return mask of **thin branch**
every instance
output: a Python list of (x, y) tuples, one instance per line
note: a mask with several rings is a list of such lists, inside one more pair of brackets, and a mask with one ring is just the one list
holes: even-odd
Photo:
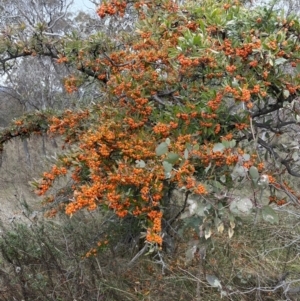
[[(25, 52), (19, 53), (14, 55), (14, 54), (9, 53), (10, 56), (6, 58), (0, 59), (0, 61), (3, 65), (4, 64), (8, 61), (16, 59), (21, 57), (32, 56), (32, 52), (31, 51), (29, 52)], [(42, 52), (44, 53), (39, 53), (39, 55), (46, 56), (57, 59), (59, 57), (52, 52)]]
[[(255, 132), (253, 126), (253, 120), (250, 116), (250, 127), (252, 136), (254, 143), (255, 148), (257, 148), (257, 144), (258, 136), (255, 136)], [(258, 156), (260, 162), (261, 160), (261, 159), (259, 155)]]
[(289, 163), (290, 163), (290, 160), (287, 160), (282, 158), (274, 151), (273, 147), (269, 145), (260, 138), (258, 138), (258, 143), (270, 152), (278, 162), (285, 166), (289, 174), (296, 177), (300, 177), (300, 173), (298, 173), (292, 170), (292, 168)]
[(159, 98), (157, 94), (155, 94), (151, 96), (151, 99), (155, 100), (157, 102), (165, 107), (167, 104), (160, 98)]
[(43, 32), (44, 35), (49, 36), (57, 36), (61, 38), (64, 38), (65, 36), (63, 34), (57, 33)]
[(163, 257), (162, 253), (158, 251), (156, 255), (154, 256), (154, 260), (157, 257), (159, 257), (159, 260), (155, 260), (155, 263), (157, 263), (161, 265), (162, 267), (162, 275), (165, 275), (165, 269), (167, 269), (167, 265), (164, 260)]
[(128, 264), (128, 267), (131, 267), (137, 259), (143, 255), (148, 249), (149, 248), (149, 244), (147, 243), (145, 243), (144, 247), (134, 256)]
[(270, 89), (276, 93), (276, 95), (274, 95), (276, 102), (275, 104), (267, 105), (262, 109), (260, 109), (260, 108), (252, 113), (251, 116), (253, 118), (268, 114), (269, 113), (276, 111), (283, 107), (283, 103), (286, 102), (290, 103), (294, 100), (294, 96), (292, 95), (286, 98), (284, 97), (283, 92), (281, 89), (274, 84), (270, 84)]
[(115, 64), (113, 60), (104, 52), (103, 53), (103, 54), (109, 61), (114, 67), (119, 67), (128, 66), (126, 65), (134, 64), (135, 62), (135, 60), (133, 60), (133, 61), (121, 64)]
[(259, 116), (265, 115), (272, 112), (276, 111), (283, 107), (283, 103), (276, 103), (276, 104), (268, 106), (262, 109), (259, 109), (255, 111), (251, 114), (250, 115), (252, 119), (256, 118), (257, 117), (261, 117)]
[(184, 203), (181, 210), (177, 213), (175, 217), (174, 217), (170, 220), (168, 222), (169, 226), (170, 225), (179, 218), (180, 215), (185, 211), (187, 204), (188, 196), (190, 195), (190, 191), (187, 191), (185, 195), (185, 198)]
[[(89, 76), (94, 77), (92, 78), (97, 78), (97, 77), (99, 73), (92, 71), (91, 70), (86, 68), (82, 65), (80, 66), (82, 67), (77, 68), (77, 70), (88, 75)], [(100, 81), (106, 84), (108, 80), (106, 77), (102, 79), (97, 79)]]
[(275, 127), (273, 127), (269, 124), (264, 123), (260, 123), (253, 121), (253, 125), (257, 126), (256, 127), (268, 129), (273, 132), (278, 133), (278, 130), (275, 130), (292, 124), (297, 124), (297, 122), (295, 121), (290, 121), (282, 122), (278, 124), (277, 123)]
[(177, 91), (177, 89), (174, 89), (170, 91), (166, 90), (168, 91), (162, 91), (157, 93), (157, 95), (161, 97), (164, 96), (169, 96), (173, 94), (173, 93)]
[(69, 8), (72, 3), (73, 5), (73, 1), (74, 0), (70, 1), (71, 2), (67, 5), (66, 6), (64, 13), (56, 18), (51, 25), (50, 27), (50, 23), (53, 21), (49, 20), (51, 21), (48, 23), (48, 28), (51, 29), (54, 27), (57, 22), (66, 16), (68, 8)]

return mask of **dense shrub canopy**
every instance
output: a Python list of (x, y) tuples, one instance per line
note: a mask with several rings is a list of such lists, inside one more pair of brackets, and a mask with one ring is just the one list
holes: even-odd
[[(70, 216), (83, 208), (93, 210), (99, 207), (112, 209), (120, 218), (131, 215), (140, 219), (146, 229), (145, 236), (147, 242), (160, 246), (162, 242), (162, 220), (168, 207), (165, 199), (170, 189), (176, 188), (185, 192), (185, 205), (188, 210), (182, 213), (181, 218), (197, 217), (195, 226), (200, 236), (210, 237), (213, 231), (223, 232), (224, 228), (232, 237), (236, 216), (247, 216), (253, 211), (261, 212), (264, 220), (277, 223), (277, 216), (269, 203), (280, 205), (287, 202), (297, 205), (299, 196), (289, 181), (289, 176), (300, 176), (298, 163), (299, 101), (300, 79), (299, 75), (300, 31), (299, 21), (291, 16), (287, 18), (271, 8), (246, 8), (237, 1), (187, 1), (181, 6), (170, 0), (146, 2), (135, 1), (134, 6), (138, 13), (138, 20), (134, 31), (120, 33), (112, 38), (99, 31), (83, 40), (76, 34), (62, 37), (49, 32), (46, 24), (37, 23), (33, 33), (19, 26), (2, 33), (0, 47), (3, 72), (9, 70), (11, 61), (21, 57), (46, 55), (75, 71), (64, 82), (67, 93), (77, 91), (82, 83), (93, 80), (99, 82), (98, 88), (102, 95), (101, 101), (80, 109), (61, 112), (46, 111), (31, 113), (15, 121), (11, 127), (2, 132), (0, 141), (2, 145), (13, 137), (46, 131), (51, 135), (62, 135), (65, 140), (65, 147), (56, 164), (36, 185), (38, 195), (44, 195), (58, 176), (71, 176), (73, 183), (69, 189), (46, 198), (56, 206), (51, 213), (63, 208)], [(100, 18), (123, 18), (129, 3), (112, 0), (101, 5), (97, 11)], [(250, 194), (246, 197), (238, 193), (241, 185), (250, 187)]]

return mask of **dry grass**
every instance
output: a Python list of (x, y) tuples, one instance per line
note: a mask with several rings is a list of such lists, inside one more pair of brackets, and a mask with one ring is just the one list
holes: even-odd
[[(206, 279), (207, 275), (214, 275), (220, 280), (224, 293), (222, 300), (287, 300), (282, 287), (278, 287), (280, 275), (290, 271), (285, 280), (291, 282), (298, 279), (299, 269), (298, 225), (297, 218), (291, 218), (287, 221), (282, 219), (279, 227), (262, 223), (255, 226), (248, 220), (230, 240), (224, 236), (215, 236), (210, 240), (201, 242), (207, 246), (205, 260), (197, 256), (187, 265), (185, 256), (191, 231), (185, 233), (184, 239), (174, 237), (176, 247), (174, 253), (157, 252), (141, 257), (132, 265), (128, 265), (138, 250), (134, 247), (135, 242), (125, 239), (121, 242), (120, 237), (124, 236), (124, 223), (120, 223), (110, 215), (105, 216), (99, 211), (87, 214), (82, 213), (70, 219), (63, 216), (53, 220), (42, 220), (30, 226), (20, 226), (15, 222), (9, 225), (4, 225), (2, 230), (6, 233), (1, 241), (2, 262), (0, 272), (3, 276), (0, 285), (0, 291), (5, 292), (6, 301), (15, 299), (34, 300), (112, 300), (154, 301), (183, 300), (221, 300), (220, 291), (209, 284)], [(101, 250), (94, 256), (87, 258), (81, 258), (90, 248), (94, 247), (99, 239), (107, 237), (108, 233), (112, 234), (111, 245)], [(21, 266), (23, 273), (15, 271)]]

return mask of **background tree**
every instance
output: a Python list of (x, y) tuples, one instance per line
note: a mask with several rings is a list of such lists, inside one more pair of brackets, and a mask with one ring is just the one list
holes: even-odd
[[(58, 66), (50, 56), (29, 56), (25, 59), (16, 52), (13, 54), (8, 48), (6, 54), (17, 56), (15, 62), (6, 67), (2, 75), (2, 84), (3, 104), (1, 108), (6, 123), (11, 120), (27, 112), (50, 109), (60, 110), (77, 106), (78, 104), (87, 100), (87, 95), (91, 94), (92, 88), (88, 87), (82, 91), (78, 91), (77, 95), (69, 95), (64, 91), (63, 84), (63, 80), (72, 70), (64, 66)], [(26, 46), (32, 43), (36, 43), (37, 36), (35, 32), (36, 26), (45, 26), (48, 35), (66, 35), (71, 33), (75, 28), (72, 20), (75, 16), (71, 9), (72, 1), (12, 1), (8, 2), (2, 1), (1, 4), (2, 16), (1, 18), (3, 33), (7, 38), (12, 40), (16, 38), (13, 34), (14, 28), (20, 28), (19, 37)], [(5, 169), (15, 170), (15, 173), (11, 171), (9, 177), (5, 177), (6, 181), (11, 178), (11, 182), (22, 181), (28, 182), (29, 177), (36, 176), (37, 172), (41, 173), (41, 168), (34, 163), (42, 153), (45, 156), (53, 153), (52, 147), (53, 139), (49, 140), (46, 135), (42, 135), (41, 139), (34, 139), (30, 141), (26, 138), (22, 139), (23, 153), (21, 146), (18, 155), (12, 151), (8, 151), (11, 157), (19, 156), (17, 166), (12, 167), (10, 163), (3, 167)], [(90, 18), (87, 14), (85, 21), (87, 24)], [(35, 35), (34, 42), (28, 40)], [(20, 147), (16, 141), (15, 149)], [(9, 156), (7, 161), (14, 162)], [(34, 150), (40, 150), (38, 155)], [(19, 180), (21, 173), (23, 176)], [(96, 96), (97, 92), (92, 94)], [(92, 86), (89, 82), (87, 85)]]

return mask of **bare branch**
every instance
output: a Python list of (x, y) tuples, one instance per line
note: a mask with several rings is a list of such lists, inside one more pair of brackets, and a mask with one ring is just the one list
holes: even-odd
[(300, 173), (298, 173), (292, 170), (292, 168), (290, 165), (291, 160), (289, 159), (287, 160), (280, 157), (277, 152), (274, 151), (273, 147), (268, 144), (260, 138), (258, 138), (258, 143), (270, 152), (278, 162), (285, 166), (289, 174), (296, 177), (300, 177)]
[(134, 256), (128, 264), (129, 267), (131, 267), (137, 259), (143, 255), (148, 249), (149, 248), (149, 244), (146, 243), (142, 249)]
[(104, 52), (103, 53), (103, 54), (109, 61), (114, 67), (121, 67), (126, 66), (132, 64), (133, 64), (136, 62), (134, 61), (121, 64), (115, 64), (111, 58)]

